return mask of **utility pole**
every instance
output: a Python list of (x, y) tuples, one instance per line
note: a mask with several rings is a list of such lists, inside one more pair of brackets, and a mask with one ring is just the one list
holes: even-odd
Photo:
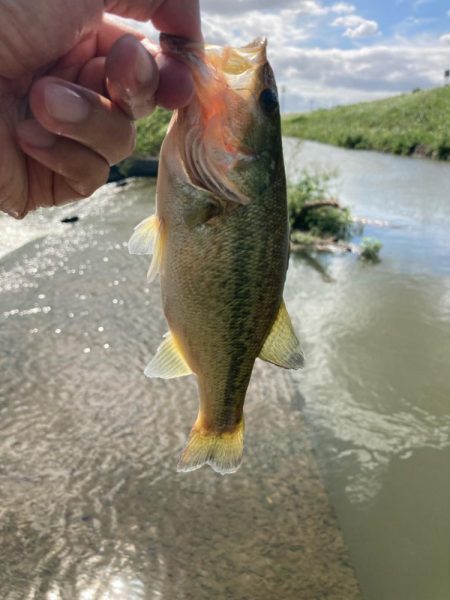
[(285, 111), (285, 95), (287, 90), (287, 86), (283, 84), (281, 87), (280, 92), (281, 90), (281, 113), (284, 113)]

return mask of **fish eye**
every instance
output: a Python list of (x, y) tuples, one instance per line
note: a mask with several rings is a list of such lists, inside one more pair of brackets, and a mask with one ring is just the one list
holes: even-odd
[(260, 104), (263, 110), (267, 114), (271, 114), (278, 108), (279, 104), (277, 95), (271, 88), (265, 88), (261, 93), (259, 99)]

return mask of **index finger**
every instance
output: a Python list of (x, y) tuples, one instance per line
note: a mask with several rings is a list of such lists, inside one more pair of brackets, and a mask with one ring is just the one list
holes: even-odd
[(159, 31), (186, 38), (199, 42), (203, 41), (201, 29), (199, 0), (165, 0), (154, 13), (151, 18), (153, 24)]

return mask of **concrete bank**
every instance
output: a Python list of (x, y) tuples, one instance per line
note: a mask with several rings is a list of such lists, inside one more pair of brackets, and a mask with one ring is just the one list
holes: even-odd
[(146, 286), (147, 257), (129, 257), (125, 244), (134, 225), (150, 213), (155, 184), (146, 180), (131, 182), (123, 187), (107, 186), (79, 209), (79, 222), (68, 225), (63, 235), (51, 235), (5, 257), (0, 263), (0, 528), (0, 597), (5, 600), (104, 599), (229, 600), (351, 600), (360, 598), (358, 586), (310, 446), (303, 416), (301, 396), (293, 389), (290, 374), (262, 362), (257, 363), (246, 402), (246, 450), (243, 466), (234, 476), (222, 477), (205, 468), (187, 475), (175, 473), (176, 459), (197, 413), (197, 392), (194, 377), (168, 381), (146, 381), (142, 371), (167, 329), (160, 306), (158, 285)]

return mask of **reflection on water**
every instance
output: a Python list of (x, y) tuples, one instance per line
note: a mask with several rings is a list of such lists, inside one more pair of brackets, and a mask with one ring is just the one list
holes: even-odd
[[(298, 383), (307, 399), (306, 411), (317, 428), (325, 428), (327, 436), (332, 431), (340, 446), (332, 448), (338, 468), (352, 458), (360, 463), (360, 471), (350, 474), (345, 487), (350, 500), (356, 502), (370, 500), (382, 484), (379, 470), (388, 464), (393, 455), (400, 454), (404, 456), (413, 449), (425, 446), (443, 448), (449, 445), (448, 391), (450, 382), (447, 368), (450, 345), (450, 322), (444, 324), (436, 303), (450, 281), (429, 281), (425, 290), (423, 280), (407, 276), (402, 278), (385, 271), (383, 265), (370, 270), (352, 258), (340, 258), (330, 267), (333, 283), (324, 283), (323, 278), (313, 277), (300, 261), (293, 261), (289, 281), (292, 305), (296, 306), (305, 339), (308, 344), (308, 369)], [(307, 292), (295, 293), (296, 282), (307, 278), (310, 286)]]
[(329, 489), (366, 598), (371, 600), (407, 598), (411, 600), (439, 600), (450, 597), (450, 476), (450, 373), (449, 369), (450, 343), (450, 240), (447, 233), (450, 225), (450, 165), (350, 151), (309, 143), (299, 146), (296, 140), (286, 140), (287, 155), (293, 174), (304, 166), (318, 163), (330, 169), (339, 167), (340, 175), (337, 182), (341, 198), (353, 207), (354, 213), (391, 222), (388, 228), (366, 227), (366, 234), (383, 241), (382, 262), (375, 266), (362, 264), (352, 256), (318, 257), (323, 272), (298, 258), (291, 261), (286, 295), (305, 339), (307, 367), (303, 376), (293, 375), (306, 399), (305, 409)]
[[(151, 185), (135, 182), (126, 188), (105, 187), (92, 202), (76, 206), (80, 222), (4, 257), (0, 265), (0, 541), (0, 598), (7, 600), (135, 599), (206, 600), (213, 598), (252, 600), (313, 598), (358, 599), (360, 595), (308, 443), (301, 412), (302, 398), (293, 388), (289, 374), (260, 361), (256, 367), (246, 403), (246, 452), (241, 470), (231, 477), (222, 477), (205, 468), (187, 475), (175, 473), (176, 461), (197, 412), (197, 389), (193, 377), (169, 381), (147, 380), (142, 372), (166, 329), (160, 305), (159, 286), (146, 286), (147, 257), (129, 257), (125, 244), (134, 225), (150, 212)], [(56, 220), (57, 210), (48, 215)]]

